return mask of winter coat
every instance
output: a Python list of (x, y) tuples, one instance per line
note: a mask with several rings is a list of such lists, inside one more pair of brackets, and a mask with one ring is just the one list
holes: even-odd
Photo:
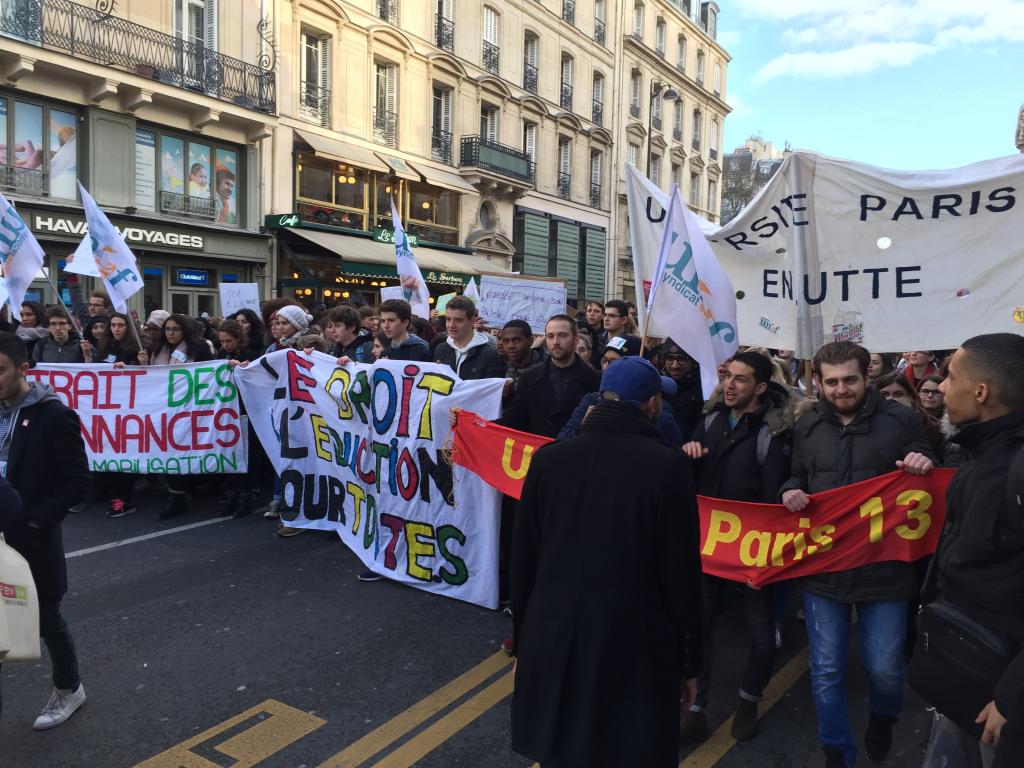
[[(911, 452), (917, 452), (935, 460), (917, 413), (903, 405), (881, 398), (874, 389), (869, 388), (865, 403), (849, 425), (843, 426), (835, 411), (825, 401), (808, 401), (808, 410), (799, 417), (793, 429), (793, 451), (790, 478), (780, 490), (780, 494), (792, 489), (801, 489), (810, 494), (848, 485), (895, 471), (897, 462)], [(846, 603), (865, 601), (887, 601), (908, 599), (917, 594), (918, 583), (913, 562), (886, 561), (837, 572), (812, 575), (800, 579), (801, 588), (810, 593)]]
[(369, 363), (374, 363), (372, 351), (373, 343), (373, 334), (361, 328), (355, 338), (347, 346), (334, 342), (326, 352), (336, 358), (347, 357), (356, 362)]
[[(694, 463), (698, 494), (717, 498), (759, 503), (777, 503), (780, 488), (790, 477), (791, 438), (790, 431), (793, 425), (795, 404), (788, 389), (770, 381), (758, 409), (742, 416), (733, 428), (729, 427), (730, 408), (720, 399), (697, 425), (691, 438), (710, 450), (708, 455)], [(762, 428), (767, 428), (770, 441), (762, 463), (758, 459), (758, 448)]]
[[(546, 764), (594, 768), (674, 768), (678, 763), (680, 680), (697, 675), (702, 665), (699, 527), (690, 460), (678, 449), (664, 442), (639, 408), (621, 403), (603, 403), (589, 416), (578, 437), (544, 446), (536, 452), (527, 475), (516, 518), (512, 565), (513, 639), (518, 661), (512, 705), (512, 746), (515, 751)], [(610, 451), (616, 455), (615, 482), (577, 482), (607, 462)], [(614, 568), (598, 562), (614, 551)]]
[(516, 393), (509, 403), (499, 423), (518, 430), (554, 438), (566, 424), (583, 396), (600, 388), (600, 374), (576, 355), (572, 364), (565, 372), (569, 379), (564, 391), (558, 396), (550, 380), (553, 363), (549, 357), (544, 363), (524, 374), (520, 380)]
[(3, 527), (6, 542), (28, 561), (42, 603), (58, 602), (68, 589), (61, 529), (61, 522), (69, 508), (84, 500), (90, 488), (90, 475), (78, 415), (63, 404), (48, 386), (32, 383), (32, 389), (16, 414), (7, 459), (7, 478), (21, 497), (21, 513)]
[[(937, 594), (989, 628), (1024, 644), (1024, 506), (1019, 499), (1024, 478), (1013, 479), (1013, 498), (1008, 498), (1008, 473), (1016, 454), (1024, 448), (1024, 412), (1016, 412), (990, 421), (964, 426), (952, 440), (963, 448), (964, 460), (947, 488), (947, 518), (937, 551)], [(1003, 716), (1024, 721), (1024, 655), (1023, 649), (998, 684), (996, 691), (996, 705)]]
[[(600, 392), (593, 392), (584, 396), (573, 412), (565, 426), (561, 429), (556, 439), (565, 440), (578, 434), (589, 410), (603, 402)], [(661, 437), (672, 445), (679, 446), (683, 444), (682, 434), (670, 409), (663, 407), (660, 412), (656, 427)]]
[(69, 334), (68, 339), (65, 343), (61, 344), (51, 337), (38, 340), (34, 347), (32, 354), (33, 365), (41, 363), (81, 363), (85, 362), (81, 347), (81, 336), (73, 329)]
[(5, 477), (0, 476), (0, 532), (4, 531), (8, 526), (20, 517), (22, 508), (20, 497), (15, 489)]
[(511, 398), (517, 390), (521, 379), (526, 373), (543, 364), (547, 358), (546, 352), (541, 348), (531, 348), (528, 361), (526, 365), (522, 367), (517, 367), (508, 362), (504, 377), (512, 380), (512, 390), (509, 396)]
[(488, 335), (475, 330), (473, 337), (459, 359), (459, 353), (454, 346), (450, 337), (436, 347), (433, 356), (434, 362), (447, 365), (463, 380), (475, 380), (487, 378), (503, 378), (507, 366), (495, 348), (488, 341)]
[[(696, 365), (683, 379), (676, 381), (677, 391), (675, 395), (664, 397), (664, 404), (672, 409), (675, 420), (683, 434), (684, 442), (691, 440), (694, 429), (702, 419), (702, 413), (704, 402), (699, 369)], [(662, 375), (669, 375), (663, 371)]]
[(382, 355), (382, 359), (419, 362), (431, 362), (432, 358), (428, 344), (425, 340), (414, 334), (410, 334), (406, 340), (398, 347), (389, 344)]

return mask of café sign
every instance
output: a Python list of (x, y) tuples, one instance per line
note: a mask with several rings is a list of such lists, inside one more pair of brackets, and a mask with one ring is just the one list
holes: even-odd
[[(203, 251), (205, 245), (204, 235), (134, 225), (126, 226), (114, 226), (129, 245), (161, 246)], [(56, 234), (82, 238), (88, 231), (88, 223), (84, 220), (43, 213), (35, 213), (30, 217), (32, 230), (37, 233)]]

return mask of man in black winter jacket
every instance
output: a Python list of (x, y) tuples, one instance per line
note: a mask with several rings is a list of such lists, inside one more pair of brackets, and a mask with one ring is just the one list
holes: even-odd
[(664, 363), (664, 374), (676, 381), (677, 389), (675, 395), (665, 397), (665, 406), (671, 409), (676, 422), (682, 432), (684, 440), (690, 440), (691, 436), (701, 419), (704, 403), (699, 364), (675, 342), (668, 338), (662, 348), (662, 359)]
[[(837, 572), (818, 574), (800, 579), (811, 652), (812, 688), (827, 768), (841, 768), (855, 765), (857, 748), (850, 731), (847, 707), (846, 672), (852, 609), (856, 605), (862, 662), (869, 679), (869, 725), (865, 735), (865, 749), (872, 761), (881, 762), (891, 747), (892, 727), (901, 711), (905, 670), (903, 656), (909, 599), (916, 594), (918, 585), (913, 563), (881, 562)], [(849, 342), (835, 342), (821, 347), (812, 362), (820, 400), (795, 423), (791, 477), (783, 487), (782, 502), (793, 513), (809, 519), (815, 513), (807, 494), (845, 486), (899, 469), (921, 475), (931, 470), (934, 459), (922, 425), (914, 410), (882, 398), (867, 386), (868, 350)]]
[(446, 338), (434, 350), (434, 362), (447, 365), (463, 380), (474, 380), (486, 378), (505, 378), (506, 365), (488, 336), (474, 328), (477, 312), (473, 301), (465, 297), (454, 297), (448, 304), (445, 311)]
[(950, 423), (963, 427), (953, 439), (964, 450), (964, 459), (947, 490), (947, 521), (937, 549), (937, 597), (959, 608), (976, 621), (1023, 647), (997, 683), (994, 698), (977, 716), (984, 729), (982, 742), (997, 746), (993, 768), (1019, 767), (1024, 751), (1024, 455), (1024, 338), (1004, 332), (975, 337), (964, 342), (950, 362), (947, 379), (940, 385)]
[(50, 335), (46, 338), (40, 339), (33, 347), (32, 364), (47, 363), (81, 363), (85, 362), (81, 346), (81, 336), (73, 329), (68, 315), (62, 308), (53, 307), (45, 311), (45, 316)]

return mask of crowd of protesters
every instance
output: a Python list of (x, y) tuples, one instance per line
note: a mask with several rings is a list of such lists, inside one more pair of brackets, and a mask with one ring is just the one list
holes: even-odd
[[(499, 552), (500, 602), (513, 619), (513, 637), (504, 645), (518, 657), (512, 733), (513, 748), (546, 766), (669, 765), (681, 742), (706, 740), (712, 731), (706, 712), (716, 664), (714, 628), (725, 603), (737, 597), (743, 605), (748, 650), (731, 725), (733, 738), (747, 741), (758, 734), (759, 704), (774, 668), (787, 604), (799, 600), (810, 647), (812, 691), (827, 768), (854, 766), (859, 749), (847, 715), (848, 642), (856, 609), (861, 662), (868, 679), (868, 726), (861, 743), (872, 761), (885, 759), (902, 706), (906, 660), (928, 563), (881, 562), (756, 589), (700, 574), (695, 493), (738, 501), (780, 503), (793, 515), (809, 507), (811, 495), (898, 470), (922, 475), (939, 466), (961, 467), (950, 489), (949, 515), (928, 597), (942, 596), (1019, 647), (1024, 638), (1024, 534), (1020, 496), (1001, 493), (1024, 438), (1024, 338), (1003, 334), (974, 338), (957, 350), (878, 353), (846, 341), (825, 345), (807, 362), (784, 350), (745, 348), (718, 366), (719, 388), (705, 401), (698, 365), (681, 340), (639, 337), (634, 306), (621, 300), (587, 302), (581, 311), (552, 316), (540, 335), (521, 319), (488, 329), (471, 299), (451, 299), (442, 317), (416, 318), (404, 300), (386, 300), (376, 307), (342, 304), (313, 314), (293, 300), (273, 299), (225, 318), (196, 318), (156, 308), (144, 320), (114, 311), (103, 292), (74, 292), (71, 310), (25, 302), (20, 323), (1, 318), (0, 381), (0, 462), (28, 512), (3, 524), (13, 546), (26, 548), (50, 577), (42, 630), (54, 662), (54, 694), (35, 727), (59, 726), (84, 700), (69, 631), (58, 610), (65, 585), (59, 528), (64, 512), (82, 509), (90, 485), (112, 518), (134, 513), (135, 475), (87, 473), (83, 456), (69, 454), (66, 482), (41, 510), (17, 453), (26, 449), (15, 425), (19, 409), (40, 408), (73, 434), (73, 420), (39, 384), (26, 384), (23, 369), (41, 363), (108, 363), (116, 367), (221, 360), (242, 366), (278, 349), (319, 350), (344, 361), (402, 360), (446, 364), (463, 379), (505, 378), (502, 425), (557, 440), (537, 453), (520, 500), (503, 498)], [(1024, 655), (1018, 653), (978, 720), (983, 743), (994, 746), (994, 766), (1006, 768), (1024, 752)], [(248, 475), (213, 478), (224, 516), (278, 518), (281, 482), (262, 488), (269, 463), (251, 434)], [(161, 520), (181, 515), (205, 478), (168, 476)], [(618, 567), (597, 574), (569, 552), (617, 551)], [(592, 477), (614, 455), (614, 476)], [(278, 536), (293, 537), (305, 529), (278, 525)], [(46, 548), (33, 543), (42, 530), (52, 535)], [(360, 581), (382, 578), (366, 570)], [(589, 478), (567, 486), (565, 477)]]

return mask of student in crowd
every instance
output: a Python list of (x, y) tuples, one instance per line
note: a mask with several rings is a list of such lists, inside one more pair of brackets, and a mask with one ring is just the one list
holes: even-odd
[(917, 389), (922, 381), (928, 376), (938, 374), (938, 365), (935, 353), (931, 351), (912, 351), (907, 353), (906, 359), (907, 363), (903, 373), (914, 388)]
[(596, 368), (600, 366), (599, 358), (602, 350), (608, 341), (604, 329), (604, 316), (605, 306), (603, 302), (593, 299), (586, 302), (584, 313), (584, 321), (580, 324), (581, 336), (590, 339), (590, 357), (586, 359)]
[(924, 407), (918, 393), (908, 379), (900, 373), (891, 372), (878, 378), (875, 383), (875, 387), (883, 398), (894, 401), (911, 409), (916, 413), (924, 428), (929, 443), (935, 456), (940, 463), (944, 460), (943, 453), (945, 439), (942, 433), (939, 420), (930, 415)]
[(372, 307), (368, 305), (363, 305), (357, 308), (361, 321), (361, 327), (365, 330), (372, 334), (378, 333), (379, 317), (377, 311)]
[(925, 378), (921, 383), (918, 393), (924, 411), (935, 420), (941, 422), (945, 413), (943, 396), (943, 392), (940, 386), (944, 378), (939, 375), (933, 375)]
[(156, 309), (151, 311), (144, 324), (141, 330), (142, 349), (152, 350), (162, 338), (163, 332), (163, 325), (171, 313), (162, 309)]
[(84, 298), (81, 281), (79, 275), (72, 273), (64, 273), (72, 303), (72, 312), (80, 321), (83, 327), (90, 317), (106, 315), (113, 309), (109, 297), (104, 290), (94, 290), (88, 296)]
[(621, 336), (626, 338), (632, 343), (635, 339), (638, 346), (640, 342), (638, 338), (627, 331), (627, 324), (631, 322), (628, 305), (624, 300), (613, 299), (605, 303), (603, 325), (605, 334), (604, 345), (606, 346), (610, 339)]
[(884, 374), (892, 372), (894, 368), (891, 355), (884, 353), (871, 353), (870, 357), (871, 361), (868, 370), (868, 374), (869, 384), (873, 385), (878, 378)]
[(592, 364), (592, 356), (593, 352), (592, 339), (587, 329), (584, 325), (580, 325), (580, 331), (577, 342), (577, 355), (586, 362)]
[(431, 362), (432, 360), (427, 342), (415, 334), (410, 333), (412, 314), (409, 303), (400, 299), (391, 299), (380, 303), (379, 314), (381, 328), (388, 340), (388, 344), (382, 356), (387, 359), (420, 362)]
[(63, 307), (51, 307), (44, 312), (49, 333), (48, 337), (38, 340), (34, 347), (32, 357), (33, 364), (44, 363), (80, 363), (85, 362), (81, 346), (81, 337), (72, 327), (70, 317)]
[(670, 408), (677, 424), (682, 433), (684, 441), (688, 441), (701, 418), (704, 403), (699, 364), (676, 342), (669, 337), (662, 346), (663, 373), (676, 383), (676, 393), (665, 398), (665, 406)]
[[(856, 606), (862, 663), (869, 678), (869, 723), (864, 739), (866, 752), (873, 761), (882, 762), (891, 748), (892, 730), (902, 708), (904, 677), (903, 649), (907, 630), (908, 601), (917, 593), (918, 585), (914, 563), (880, 562), (836, 572), (817, 574), (799, 579), (810, 645), (812, 690), (827, 768), (848, 768), (856, 763), (857, 748), (850, 730), (846, 681), (852, 610)], [(867, 384), (868, 350), (848, 341), (824, 345), (813, 358), (814, 381), (821, 395), (795, 423), (790, 478), (782, 488), (781, 502), (794, 514), (803, 512), (811, 502), (808, 494), (845, 486), (899, 469), (915, 474), (924, 474), (931, 470), (934, 459), (918, 414), (903, 406), (883, 398)]]
[(338, 304), (327, 313), (325, 333), (331, 344), (326, 353), (338, 358), (347, 357), (354, 361), (366, 363), (372, 362), (373, 334), (363, 328), (359, 314), (355, 307), (348, 304)]
[(31, 358), (33, 348), (38, 341), (47, 337), (49, 333), (46, 323), (45, 310), (40, 303), (33, 301), (24, 301), (21, 306), (21, 319), (15, 334), (26, 343), (27, 353)]
[(383, 331), (380, 331), (374, 334), (373, 343), (371, 350), (371, 354), (373, 359), (371, 362), (381, 359), (390, 342), (390, 341)]
[(87, 319), (83, 325), (82, 339), (83, 343), (88, 343), (90, 347), (94, 348), (98, 345), (100, 337), (105, 333), (108, 320), (108, 315), (96, 315)]
[(245, 308), (235, 313), (231, 319), (238, 323), (244, 334), (243, 346), (255, 354), (255, 358), (261, 356), (270, 342), (266, 338), (266, 330), (262, 321), (258, 314), (251, 309)]
[(70, 508), (83, 502), (91, 483), (78, 415), (63, 404), (48, 386), (26, 380), (28, 363), (24, 342), (12, 333), (0, 333), (0, 471), (21, 498), (20, 512), (4, 511), (0, 515), (5, 521), (1, 530), (7, 542), (28, 561), (39, 598), (39, 632), (48, 649), (53, 671), (53, 689), (50, 699), (34, 722), (34, 729), (43, 730), (61, 726), (87, 699), (80, 678), (73, 637), (59, 607), (68, 587), (61, 523)]
[[(249, 516), (253, 510), (253, 504), (259, 496), (263, 473), (268, 462), (250, 421), (248, 422), (247, 465), (248, 469), (246, 473), (230, 473), (225, 476), (225, 494), (224, 503), (220, 515), (240, 518)], [(227, 360), (231, 363), (248, 363), (257, 359), (262, 355), (246, 345), (247, 335), (240, 323), (235, 320), (223, 320), (218, 327), (218, 334), (220, 345), (216, 360)], [(244, 404), (240, 398), (241, 414), (245, 414)]]
[(498, 338), (498, 350), (506, 363), (505, 377), (512, 382), (506, 397), (506, 401), (514, 395), (522, 378), (526, 373), (543, 364), (545, 357), (544, 348), (533, 348), (533, 336), (531, 326), (524, 320), (515, 319), (507, 322), (500, 331)]
[(436, 347), (434, 354), (434, 362), (447, 365), (463, 380), (471, 380), (487, 378), (504, 378), (507, 367), (491, 342), (491, 336), (473, 328), (478, 313), (472, 300), (462, 296), (456, 296), (447, 304), (445, 317), (446, 331), (446, 339)]

